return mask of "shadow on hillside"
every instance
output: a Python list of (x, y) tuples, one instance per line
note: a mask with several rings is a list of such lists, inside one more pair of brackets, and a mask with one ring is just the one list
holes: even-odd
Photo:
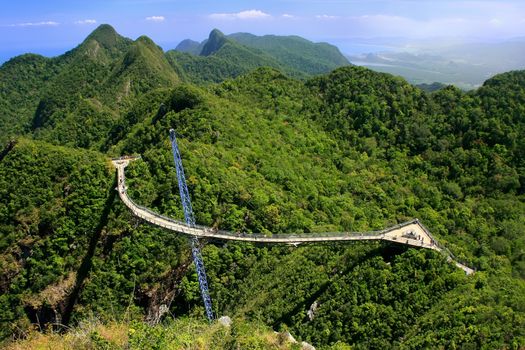
[(111, 186), (110, 186), (104, 208), (98, 224), (90, 240), (88, 249), (77, 272), (75, 284), (71, 293), (67, 299), (65, 307), (62, 313), (62, 325), (67, 326), (69, 325), (74, 307), (77, 301), (85, 280), (90, 272), (92, 265), (92, 261), (97, 245), (99, 242), (104, 228), (108, 222), (109, 213), (110, 213), (116, 196), (117, 176), (115, 172), (115, 176)]
[(14, 148), (17, 143), (17, 141), (15, 140), (11, 140), (6, 144), (4, 148), (0, 153), (0, 162), (4, 159), (7, 154)]
[(335, 275), (327, 282), (321, 285), (318, 290), (313, 293), (303, 302), (297, 304), (295, 308), (278, 319), (272, 325), (274, 329), (279, 329), (282, 324), (290, 325), (293, 324), (293, 317), (303, 310), (308, 310), (315, 301), (324, 294), (335, 281), (335, 279), (340, 278), (350, 273), (357, 266), (365, 262), (378, 256), (382, 256), (385, 262), (389, 262), (393, 260), (395, 256), (404, 253), (408, 248), (404, 246), (380, 242), (377, 247), (368, 251), (351, 262), (351, 264), (346, 265), (340, 274)]

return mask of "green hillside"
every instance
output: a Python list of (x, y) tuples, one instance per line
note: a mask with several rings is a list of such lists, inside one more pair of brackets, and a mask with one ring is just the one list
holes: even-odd
[(273, 35), (257, 36), (247, 33), (236, 33), (227, 36), (240, 44), (258, 49), (274, 57), (283, 65), (292, 67), (298, 70), (305, 70), (311, 74), (319, 74), (326, 73), (336, 68), (350, 64), (348, 60), (341, 53), (338, 48), (327, 43), (313, 43), (303, 38), (296, 36), (277, 36)]
[(199, 55), (202, 50), (202, 44), (196, 41), (194, 41), (190, 39), (185, 39), (179, 43), (175, 49), (175, 51), (189, 53), (195, 55)]
[(32, 117), (39, 103), (42, 92), (45, 88), (49, 79), (55, 77), (60, 67), (59, 63), (39, 55), (29, 54), (25, 54), (14, 58), (3, 64), (0, 69), (0, 108), (1, 112), (0, 123), (0, 145), (5, 145), (5, 142), (11, 137), (25, 133), (31, 129)]
[[(114, 172), (108, 158), (128, 154), (143, 155), (126, 169), (130, 196), (138, 203), (175, 218), (183, 217), (168, 135), (169, 128), (176, 128), (197, 223), (235, 232), (295, 233), (375, 230), (418, 217), (441, 242), (477, 271), (468, 277), (437, 252), (384, 243), (368, 243), (270, 246), (203, 240), (203, 252), (215, 314), (248, 321), (247, 328), (267, 327), (277, 331), (289, 330), (298, 340), (310, 342), (319, 349), (442, 348), (520, 348), (525, 346), (525, 101), (525, 71), (508, 72), (490, 79), (480, 89), (466, 93), (450, 86), (429, 94), (399, 78), (357, 67), (345, 67), (302, 81), (274, 68), (241, 65), (244, 56), (264, 62), (269, 56), (226, 39), (209, 43), (210, 55), (200, 57), (178, 52), (163, 53), (150, 39), (142, 37), (132, 42), (115, 36), (105, 25), (102, 31), (65, 56), (53, 60), (30, 55), (14, 59), (0, 68), (3, 87), (1, 125), (15, 124), (15, 109), (26, 114), (13, 128), (1, 129), (3, 140), (17, 139), (0, 153), (0, 336), (6, 344), (13, 338), (33, 335), (32, 324), (43, 330), (66, 326), (81, 330), (87, 319), (124, 328), (124, 336), (137, 348), (163, 348), (180, 340), (175, 329), (197, 327), (186, 343), (197, 348), (199, 338), (222, 337), (234, 347), (250, 334), (245, 328), (224, 335), (216, 326), (203, 327), (204, 311), (187, 238), (143, 223), (134, 218), (117, 196)], [(228, 76), (207, 63), (212, 59), (239, 65), (239, 77), (211, 84)], [(113, 339), (101, 330), (87, 334), (94, 347)], [(17, 85), (6, 77), (18, 71), (32, 78)], [(95, 55), (87, 54), (96, 44), (101, 47)], [(272, 341), (263, 331), (255, 337)], [(150, 327), (157, 319), (165, 324)], [(209, 83), (195, 86), (193, 80)]]
[(187, 53), (179, 52), (175, 50), (168, 51), (166, 55), (176, 72), (187, 81), (193, 83), (200, 84), (212, 82), (219, 82), (245, 74), (259, 67), (271, 67), (281, 69), (289, 75), (299, 77), (304, 77), (306, 73), (281, 64), (271, 56), (259, 50), (250, 48), (239, 44), (229, 39), (222, 33), (215, 29), (210, 33), (210, 37), (203, 46), (201, 55), (197, 56)]
[[(209, 57), (215, 54), (225, 59), (227, 66), (231, 64), (238, 69), (243, 69), (242, 73), (246, 73), (255, 67), (264, 66), (279, 68), (284, 72), (299, 78), (309, 75), (323, 74), (339, 67), (349, 65), (349, 61), (340, 52), (336, 47), (326, 43), (314, 43), (297, 36), (276, 36), (272, 35), (258, 36), (246, 33), (237, 33), (226, 36), (215, 28), (210, 34), (209, 38), (200, 43), (187, 39), (180, 43), (174, 51), (191, 54), (192, 60), (199, 62), (209, 62), (213, 60), (199, 60), (195, 55)], [(204, 75), (200, 65), (195, 71), (204, 76), (210, 77), (210, 75)], [(240, 57), (245, 56), (236, 62), (231, 62), (232, 57)], [(221, 52), (222, 46), (228, 46), (228, 53)], [(241, 50), (242, 54), (231, 53), (232, 49)], [(216, 67), (217, 71), (221, 69), (221, 64)], [(234, 78), (238, 73), (229, 76)], [(223, 76), (221, 74), (212, 76)]]
[[(320, 44), (314, 44), (298, 38), (292, 39), (302, 44), (294, 47), (294, 55), (309, 58), (302, 61), (287, 60), (275, 54), (276, 50), (246, 46), (225, 36), (218, 30), (213, 30), (208, 40), (200, 45), (206, 49), (201, 57), (172, 50), (165, 53), (149, 38), (142, 36), (135, 41), (121, 36), (109, 25), (103, 24), (91, 33), (79, 46), (61, 56), (51, 59), (36, 55), (25, 55), (14, 58), (0, 67), (0, 105), (2, 113), (0, 120), (0, 145), (4, 145), (12, 137), (32, 131), (37, 138), (57, 144), (84, 147), (96, 146), (103, 149), (104, 143), (100, 141), (114, 129), (116, 123), (128, 114), (135, 98), (159, 88), (171, 87), (182, 81), (197, 84), (219, 82), (245, 74), (258, 67), (273, 67), (292, 77), (302, 78), (330, 70), (347, 63), (334, 55), (335, 48)], [(326, 60), (333, 60), (331, 65)]]

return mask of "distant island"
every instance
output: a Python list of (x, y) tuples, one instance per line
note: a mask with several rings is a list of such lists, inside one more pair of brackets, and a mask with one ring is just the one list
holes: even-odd
[(522, 37), (518, 39), (489, 43), (442, 44), (433, 46), (431, 42), (424, 42), (412, 45), (410, 50), (400, 47), (395, 50), (346, 56), (352, 63), (378, 71), (401, 76), (411, 83), (416, 84), (431, 84), (435, 82), (447, 85), (451, 84), (465, 90), (477, 89), (487, 79), (497, 74), (512, 70), (525, 69), (525, 41)]

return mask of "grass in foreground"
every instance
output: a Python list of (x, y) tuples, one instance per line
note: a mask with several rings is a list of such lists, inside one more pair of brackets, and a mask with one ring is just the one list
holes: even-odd
[[(239, 320), (234, 320), (231, 326), (225, 326), (217, 322), (210, 325), (204, 321), (183, 318), (175, 320), (171, 320), (156, 326), (149, 326), (143, 322), (113, 323), (104, 324), (94, 320), (82, 322), (76, 327), (63, 334), (50, 331), (45, 332), (33, 331), (24, 339), (15, 341), (6, 345), (6, 350), (44, 349), (60, 350), (71, 349), (189, 349), (202, 350), (251, 349), (302, 350), (302, 344), (290, 342), (284, 333), (278, 333), (261, 324)], [(344, 345), (337, 345), (331, 349), (350, 349)]]

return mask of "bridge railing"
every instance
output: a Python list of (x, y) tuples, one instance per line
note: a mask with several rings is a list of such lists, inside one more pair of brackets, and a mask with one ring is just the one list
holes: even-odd
[(123, 194), (133, 207), (135, 207), (153, 216), (186, 228), (189, 230), (194, 229), (207, 233), (208, 236), (219, 235), (232, 237), (247, 236), (254, 238), (281, 238), (286, 239), (290, 238), (327, 237), (348, 237), (350, 236), (359, 237), (380, 238), (387, 233), (400, 228), (407, 226), (416, 222), (416, 220), (398, 224), (383, 230), (379, 230), (366, 232), (324, 232), (320, 233), (310, 232), (306, 232), (290, 234), (272, 234), (239, 232), (234, 232), (222, 230), (210, 229), (209, 227), (196, 224), (192, 227), (183, 222), (161, 214), (154, 211), (146, 207), (140, 205), (136, 203), (127, 195), (127, 190), (121, 194)]
[(434, 237), (430, 232), (427, 227), (417, 219), (413, 221), (415, 221), (419, 223), (419, 224), (423, 229), (431, 238), (435, 244), (443, 254), (444, 255), (449, 257), (453, 260), (465, 266), (471, 266), (471, 263), (459, 258), (452, 253), (449, 248), (444, 245), (434, 238)]
[[(180, 227), (182, 233), (191, 234), (197, 234), (195, 230), (200, 231), (207, 236), (225, 236), (235, 238), (241, 237), (260, 238), (273, 238), (280, 239), (300, 238), (347, 237), (360, 237), (374, 239), (383, 239), (384, 235), (392, 231), (414, 224), (418, 224), (432, 240), (432, 244), (445, 256), (462, 265), (468, 267), (470, 264), (462, 259), (458, 259), (448, 248), (435, 239), (428, 229), (418, 219), (398, 224), (383, 230), (371, 231), (363, 233), (361, 232), (336, 232), (314, 233), (280, 234), (269, 234), (238, 232), (234, 233), (229, 231), (219, 230), (200, 225), (189, 226), (184, 222), (166, 216), (153, 211), (146, 207), (137, 204), (129, 197), (124, 183), (125, 179), (123, 167), (118, 169), (123, 180), (117, 189), (124, 202), (129, 202), (131, 208), (135, 215), (157, 224), (163, 227), (167, 227), (163, 224), (154, 218), (160, 218), (165, 221), (172, 223)], [(147, 213), (151, 216), (149, 218), (137, 212), (134, 208)], [(134, 157), (126, 157), (129, 159)]]

